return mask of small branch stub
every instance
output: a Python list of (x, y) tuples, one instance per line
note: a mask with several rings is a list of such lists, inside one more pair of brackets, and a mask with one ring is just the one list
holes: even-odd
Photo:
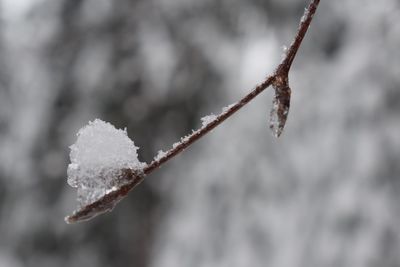
[(277, 138), (282, 134), (284, 127), (286, 123), (289, 111), (290, 105), (291, 90), (288, 84), (288, 80), (287, 76), (285, 77), (278, 76), (275, 80), (272, 85), (275, 91), (274, 93), (273, 104), (270, 113), (270, 119), (269, 126), (272, 131), (274, 136)]

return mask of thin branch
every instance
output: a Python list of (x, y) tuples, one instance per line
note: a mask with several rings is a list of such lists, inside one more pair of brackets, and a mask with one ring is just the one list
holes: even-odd
[(241, 100), (219, 115), (211, 122), (206, 126), (196, 131), (186, 138), (177, 146), (170, 150), (161, 158), (152, 162), (146, 167), (144, 169), (145, 175), (149, 174), (157, 168), (174, 157), (220, 124), (236, 112), (275, 82), (279, 75), (283, 75), (288, 73), (298, 50), (307, 31), (318, 6), (320, 0), (313, 0), (305, 11), (300, 23), (295, 39), (288, 50), (285, 57), (273, 75), (266, 78), (266, 80), (260, 84), (248, 94), (244, 97)]
[(253, 99), (272, 84), (275, 76), (269, 76), (264, 82), (260, 84), (252, 91), (244, 97), (238, 102), (231, 106), (220, 114), (212, 121), (205, 126), (194, 132), (190, 135), (185, 138), (173, 148), (167, 152), (164, 156), (157, 160), (152, 161), (149, 165), (144, 168), (144, 172), (146, 175), (150, 173), (159, 167), (164, 163), (168, 161), (180, 153), (192, 144), (198, 140), (219, 125), (239, 110)]
[(276, 73), (285, 72), (283, 73), (288, 73), (292, 65), (294, 59), (298, 51), (306, 33), (309, 27), (319, 4), (320, 0), (313, 0), (305, 10), (303, 17), (301, 19), (297, 33), (295, 38), (287, 52), (285, 57), (281, 63), (278, 67)]
[(263, 82), (258, 85), (248, 94), (225, 110), (214, 119), (198, 130), (183, 139), (161, 157), (153, 161), (145, 167), (141, 173), (134, 172), (133, 170), (123, 170), (123, 175), (128, 182), (116, 189), (111, 191), (96, 201), (75, 211), (72, 215), (65, 218), (67, 223), (72, 223), (87, 220), (110, 210), (137, 185), (144, 180), (145, 176), (151, 173), (183, 151), (188, 147), (226, 120), (270, 86), (278, 87), (283, 85), (287, 85), (288, 81), (288, 73), (298, 50), (309, 27), (318, 6), (320, 0), (312, 0), (305, 12), (301, 20), (297, 33), (293, 42), (287, 52), (285, 57), (274, 73), (266, 78)]

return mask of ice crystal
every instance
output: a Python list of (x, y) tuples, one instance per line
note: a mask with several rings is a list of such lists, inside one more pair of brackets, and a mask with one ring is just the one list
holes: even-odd
[(159, 150), (157, 154), (154, 158), (154, 160), (158, 161), (159, 160), (164, 157), (167, 153), (167, 152), (162, 151), (164, 150)]
[(308, 8), (305, 8), (305, 10), (304, 14), (301, 19), (301, 23), (304, 23), (306, 20), (309, 14), (309, 12)]
[(285, 45), (283, 45), (282, 48), (281, 60), (284, 60), (287, 56), (287, 52), (288, 54), (289, 48)]
[(206, 127), (206, 126), (217, 118), (217, 116), (213, 114), (212, 114), (205, 116), (201, 118), (202, 123), (202, 127)]
[(224, 113), (228, 112), (231, 108), (237, 104), (236, 102), (234, 103), (233, 103), (227, 106), (222, 108), (222, 113)]

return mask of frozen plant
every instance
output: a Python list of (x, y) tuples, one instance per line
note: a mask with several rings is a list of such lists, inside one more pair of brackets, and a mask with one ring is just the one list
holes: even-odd
[(320, 0), (312, 0), (301, 19), (295, 39), (287, 50), (283, 59), (274, 72), (239, 101), (223, 109), (219, 115), (212, 115), (202, 118), (202, 127), (181, 139), (180, 142), (174, 143), (172, 148), (166, 152), (160, 151), (151, 163), (147, 164), (140, 162), (137, 157), (137, 149), (132, 141), (127, 136), (126, 131), (116, 129), (111, 124), (98, 120), (93, 121), (79, 131), (77, 143), (71, 146), (71, 163), (68, 168), (68, 183), (73, 187), (78, 188), (78, 209), (71, 215), (64, 218), (68, 224), (89, 219), (97, 215), (110, 210), (132, 189), (143, 180), (145, 176), (157, 169), (163, 164), (177, 155), (196, 141), (216, 127), (270, 86), (274, 88), (275, 94), (270, 115), (270, 128), (274, 136), (279, 137), (282, 133), (289, 113), (291, 89), (290, 90), (288, 75), (294, 59), (316, 11)]

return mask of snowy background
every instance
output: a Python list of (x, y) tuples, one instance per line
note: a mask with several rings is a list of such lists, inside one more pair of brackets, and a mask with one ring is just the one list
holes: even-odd
[(271, 105), (272, 91), (268, 90), (224, 124), (149, 177), (111, 212), (86, 223), (67, 225), (62, 219), (76, 207), (76, 191), (67, 185), (66, 171), (69, 160), (69, 145), (75, 142), (77, 130), (95, 117), (108, 121), (120, 128), (127, 127), (129, 135), (140, 148), (139, 159), (149, 162), (159, 149), (167, 149), (182, 136), (201, 125), (200, 116), (219, 112), (221, 108), (239, 99), (273, 70), (280, 60), (283, 45), (289, 45), (308, 1), (292, 0), (117, 0), (0, 0), (0, 267), (49, 266), (152, 266), (156, 267), (197, 266), (255, 267), (400, 266), (400, 0), (373, 0), (322, 1), (312, 26), (295, 61), (290, 77), (293, 94), (292, 105), (285, 131), (279, 140), (273, 138), (268, 128), (267, 116)]

